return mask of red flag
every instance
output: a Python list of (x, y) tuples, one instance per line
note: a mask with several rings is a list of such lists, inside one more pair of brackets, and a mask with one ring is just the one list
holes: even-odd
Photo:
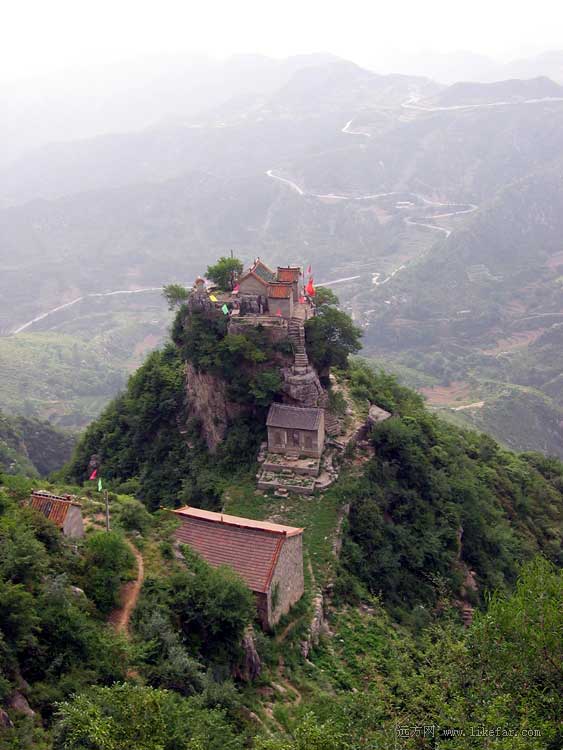
[(94, 469), (89, 478), (89, 480), (95, 480), (97, 477), (97, 469), (98, 468)]
[(306, 302), (306, 298), (304, 296), (300, 296), (299, 298), (299, 302), (300, 304), (304, 304)]
[(309, 280), (305, 289), (307, 295), (311, 297), (315, 296), (316, 293), (313, 282), (313, 278), (312, 275), (309, 279)]
[(233, 289), (233, 293), (238, 293), (240, 288), (239, 284), (236, 284)]
[(312, 269), (311, 265), (309, 265), (307, 270), (307, 274), (310, 275), (311, 275), (312, 271)]
[(276, 314), (276, 316), (281, 317), (282, 317), (282, 312), (280, 308), (278, 308)]

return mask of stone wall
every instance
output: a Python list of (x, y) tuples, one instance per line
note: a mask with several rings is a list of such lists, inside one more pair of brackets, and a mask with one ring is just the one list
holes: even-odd
[(73, 538), (80, 538), (84, 536), (84, 529), (81, 508), (75, 505), (71, 505), (68, 510), (63, 529), (63, 533), (67, 536)]
[[(268, 598), (268, 620), (271, 627), (302, 597), (304, 590), (303, 553), (302, 534), (287, 537), (284, 542), (272, 578)], [(275, 608), (273, 605), (275, 599)]]

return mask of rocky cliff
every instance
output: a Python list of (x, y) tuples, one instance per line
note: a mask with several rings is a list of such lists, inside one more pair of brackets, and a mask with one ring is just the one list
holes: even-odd
[(210, 452), (214, 453), (225, 437), (229, 424), (243, 414), (246, 410), (244, 405), (229, 401), (227, 394), (227, 385), (223, 379), (213, 374), (199, 371), (188, 361), (185, 367), (186, 376), (185, 380), (187, 411), (188, 418), (195, 418), (200, 422), (202, 435)]

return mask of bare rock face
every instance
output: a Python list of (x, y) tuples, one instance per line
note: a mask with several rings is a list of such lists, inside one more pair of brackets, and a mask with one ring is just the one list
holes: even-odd
[(325, 617), (324, 604), (324, 598), (322, 592), (318, 591), (313, 600), (313, 616), (308, 631), (306, 639), (300, 643), (300, 649), (304, 658), (307, 658), (314, 647), (318, 644), (320, 636), (327, 631), (327, 625)]
[(19, 691), (15, 691), (6, 701), (8, 707), (31, 718), (35, 716), (35, 712), (31, 708), (26, 698)]
[(236, 678), (249, 682), (254, 680), (260, 675), (262, 666), (260, 657), (257, 650), (254, 638), (254, 634), (250, 626), (245, 632), (242, 643), (242, 647), (244, 652), (244, 663), (241, 669), (237, 670)]
[(313, 368), (309, 367), (306, 372), (295, 374), (291, 368), (286, 368), (282, 369), (284, 402), (293, 406), (306, 407), (316, 407), (323, 406), (324, 391), (317, 374)]
[(186, 391), (188, 406), (188, 417), (197, 419), (201, 422), (202, 435), (210, 452), (214, 453), (225, 437), (229, 423), (239, 417), (245, 409), (240, 405), (228, 401), (225, 382), (216, 376), (208, 373), (198, 372), (191, 363), (186, 363)]

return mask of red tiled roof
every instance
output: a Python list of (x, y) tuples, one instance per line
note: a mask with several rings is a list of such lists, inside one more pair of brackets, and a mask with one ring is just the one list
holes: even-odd
[(62, 529), (69, 509), (71, 505), (75, 505), (81, 508), (80, 504), (66, 498), (48, 493), (38, 492), (33, 492), (29, 502), (29, 507), (41, 513)]
[(198, 553), (212, 566), (226, 565), (232, 568), (240, 575), (253, 592), (265, 593), (268, 589), (280, 551), (287, 536), (293, 536), (302, 533), (303, 529), (211, 512), (187, 506), (174, 511), (183, 524), (175, 531), (177, 540), (188, 545)]
[(282, 282), (291, 283), (298, 281), (300, 274), (300, 267), (278, 267), (277, 271), (277, 275), (278, 281)]
[(279, 283), (280, 284), (270, 284), (268, 287), (268, 297), (278, 299), (287, 299), (291, 297), (292, 293), (292, 289), (291, 285)]

